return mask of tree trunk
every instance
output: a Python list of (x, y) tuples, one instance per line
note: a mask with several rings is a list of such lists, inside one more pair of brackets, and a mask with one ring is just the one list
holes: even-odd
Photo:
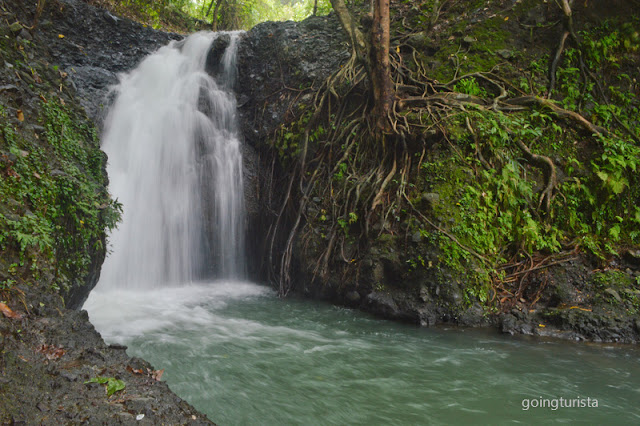
[(212, 0), (210, 4), (206, 14), (205, 17), (208, 16), (215, 1), (215, 7), (212, 19), (212, 31), (217, 31), (217, 17), (220, 5), (221, 5), (222, 1), (223, 0)]
[(390, 29), (389, 0), (373, 0), (373, 24), (371, 34), (371, 49), (370, 54), (372, 67), (371, 72), (371, 77), (373, 89), (374, 105), (374, 112), (379, 130), (385, 131), (389, 131), (389, 122), (388, 117), (392, 107), (394, 95), (393, 95), (390, 70), (389, 50), (390, 42)]
[(363, 33), (359, 30), (354, 21), (343, 0), (330, 0), (333, 8), (336, 13), (343, 28), (350, 38), (354, 49), (358, 56), (366, 62), (368, 62), (367, 51), (368, 53), (367, 45)]
[(313, 16), (316, 16), (317, 15), (318, 1), (319, 0), (315, 0), (313, 10)]
[(391, 83), (389, 53), (390, 37), (390, 27), (389, 0), (372, 0), (373, 19), (371, 33), (368, 41), (356, 25), (343, 0), (330, 0), (344, 30), (350, 37), (354, 51), (365, 64), (373, 89), (374, 109), (373, 113), (376, 120), (377, 128), (383, 132), (389, 131), (389, 122), (388, 117), (392, 107), (394, 96)]

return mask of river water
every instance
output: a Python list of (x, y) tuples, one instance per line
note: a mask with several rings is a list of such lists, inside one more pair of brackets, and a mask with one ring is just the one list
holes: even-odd
[[(376, 425), (541, 423), (640, 424), (640, 350), (632, 346), (601, 345), (507, 336), (501, 336), (494, 331), (426, 329), (375, 319), (358, 312), (311, 301), (278, 299), (270, 289), (245, 282), (219, 281), (151, 291), (94, 291), (86, 305), (91, 320), (107, 341), (129, 345), (128, 354), (148, 359), (157, 369), (166, 369), (163, 378), (176, 393), (221, 425), (348, 424)], [(597, 400), (597, 407), (561, 408), (559, 398), (581, 400), (585, 405)], [(533, 408), (542, 400), (550, 408)]]
[[(110, 192), (124, 204), (124, 221), (110, 237), (112, 243), (97, 286), (84, 306), (91, 320), (107, 342), (129, 345), (128, 354), (143, 357), (165, 372), (163, 378), (176, 393), (221, 425), (357, 424), (370, 425), (539, 423), (543, 422), (570, 423), (640, 424), (640, 353), (637, 347), (581, 344), (503, 336), (487, 331), (424, 329), (378, 320), (354, 311), (308, 301), (278, 299), (270, 289), (242, 281), (244, 271), (242, 162), (236, 119), (236, 103), (232, 92), (238, 33), (218, 34), (200, 33), (166, 47), (144, 60), (137, 69), (122, 77), (101, 144), (109, 156)], [(229, 37), (228, 48), (220, 60), (223, 72), (215, 79), (205, 72), (210, 44), (219, 36)]]

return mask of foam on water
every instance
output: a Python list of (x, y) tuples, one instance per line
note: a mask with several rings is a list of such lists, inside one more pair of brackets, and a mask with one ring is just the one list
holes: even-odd
[[(217, 327), (229, 328), (234, 322), (237, 328), (244, 328), (235, 320), (229, 321), (219, 317), (214, 311), (224, 308), (230, 300), (237, 302), (248, 299), (273, 294), (269, 288), (246, 282), (223, 280), (215, 282), (187, 283), (173, 287), (163, 287), (150, 291), (143, 289), (133, 289), (125, 290), (117, 288), (98, 289), (92, 292), (84, 307), (90, 314), (92, 322), (108, 342), (125, 343), (136, 337), (148, 335), (169, 336), (181, 330), (195, 330), (202, 331), (208, 329), (212, 332)], [(233, 332), (221, 332), (222, 335), (232, 334), (239, 335), (238, 330)]]

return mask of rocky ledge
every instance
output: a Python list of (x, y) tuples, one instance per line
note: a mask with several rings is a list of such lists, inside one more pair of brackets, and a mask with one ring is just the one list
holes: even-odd
[[(89, 321), (86, 311), (76, 311), (48, 308), (45, 302), (38, 302), (44, 306), (33, 307), (27, 312), (14, 305), (13, 318), (0, 318), (0, 393), (2, 397), (0, 404), (0, 421), (4, 424), (112, 424), (212, 424), (205, 416), (175, 395), (161, 379), (162, 373), (142, 359), (129, 357), (124, 346), (106, 345)], [(122, 382), (123, 388), (110, 394), (110, 387)], [(56, 306), (56, 300), (50, 299), (51, 306)]]

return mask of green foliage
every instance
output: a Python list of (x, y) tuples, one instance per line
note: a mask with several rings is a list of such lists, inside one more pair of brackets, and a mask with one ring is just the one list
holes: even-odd
[(358, 218), (357, 214), (353, 212), (349, 212), (348, 216), (345, 220), (345, 218), (338, 218), (337, 221), (338, 224), (345, 234), (346, 235), (348, 234), (349, 228), (349, 227), (357, 222)]
[(612, 305), (617, 305), (621, 302), (625, 304), (630, 314), (637, 314), (640, 310), (640, 279), (633, 279), (623, 271), (612, 269), (597, 272), (593, 277), (593, 283), (597, 292), (595, 296), (596, 301), (603, 301)]
[[(623, 24), (607, 22), (588, 31), (580, 31), (583, 46), (582, 50), (571, 48), (565, 50), (565, 65), (559, 68), (557, 73), (560, 92), (563, 104), (567, 108), (583, 112), (595, 123), (602, 126), (616, 128), (623, 126), (636, 135), (640, 134), (640, 109), (633, 88), (637, 83), (626, 71), (632, 72), (635, 65), (634, 55), (640, 48), (640, 19), (636, 18)], [(605, 87), (590, 80), (583, 80), (581, 68), (581, 59), (591, 73), (618, 82)]]
[[(638, 100), (627, 88), (636, 83), (624, 72), (611, 77), (619, 83), (606, 88), (607, 101), (593, 82), (584, 83), (577, 49), (567, 49), (565, 65), (558, 70), (558, 89), (564, 108), (580, 110), (596, 123), (609, 129), (608, 133), (579, 144), (574, 141), (576, 136), (562, 128), (558, 119), (551, 111), (540, 109), (526, 115), (512, 114), (506, 115), (490, 111), (465, 113), (478, 132), (475, 136), (468, 133), (462, 117), (452, 118), (446, 128), (459, 153), (453, 164), (438, 160), (423, 166), (432, 190), (439, 193), (445, 202), (435, 208), (435, 214), (450, 218), (449, 230), (462, 244), (487, 259), (494, 267), (509, 260), (518, 251), (556, 253), (566, 244), (576, 240), (586, 249), (601, 257), (609, 253), (615, 254), (620, 246), (640, 243), (640, 180), (637, 172), (640, 162), (640, 147), (628, 134), (640, 135)], [(581, 32), (585, 45), (582, 54), (588, 67), (597, 72), (610, 75), (624, 65), (626, 53), (638, 51), (638, 25), (626, 24), (619, 31), (606, 24), (589, 32)], [(516, 140), (523, 142), (535, 153), (552, 157), (561, 175), (566, 177), (559, 183), (549, 214), (542, 213), (539, 208), (540, 191), (545, 186), (544, 171), (529, 164), (516, 144)], [(458, 268), (470, 259), (469, 254), (457, 244), (445, 238), (440, 243), (443, 261), (451, 267)], [(465, 78), (455, 85), (454, 90), (476, 96), (486, 96), (475, 79)], [(533, 75), (545, 73), (544, 68), (533, 62), (531, 68)], [(532, 90), (529, 80), (522, 79), (521, 88), (528, 92)], [(481, 154), (492, 164), (488, 170), (478, 159)], [(473, 176), (460, 173), (458, 168), (469, 169), (473, 169)]]
[(95, 383), (106, 384), (106, 390), (107, 396), (111, 396), (116, 392), (121, 391), (125, 389), (126, 385), (122, 380), (117, 379), (113, 377), (105, 377), (99, 376), (84, 382), (84, 384)]
[[(526, 114), (504, 114), (492, 111), (473, 111), (449, 120), (447, 130), (458, 154), (452, 158), (450, 153), (422, 164), (430, 190), (439, 194), (442, 201), (434, 207), (434, 216), (448, 218), (447, 228), (460, 244), (445, 236), (439, 238), (440, 262), (470, 277), (465, 295), (485, 302), (491, 278), (488, 272), (507, 262), (517, 253), (556, 253), (571, 242), (578, 241), (584, 248), (601, 257), (608, 253), (616, 253), (619, 246), (640, 243), (640, 184), (637, 171), (640, 161), (640, 148), (631, 139), (616, 131), (593, 139), (584, 146), (574, 143), (575, 136), (562, 128), (552, 112), (542, 109)], [(521, 141), (537, 154), (553, 156), (558, 172), (567, 177), (558, 185), (551, 211), (545, 214), (539, 208), (540, 191), (546, 183), (544, 171), (526, 162), (516, 140)], [(472, 79), (459, 83), (454, 90), (478, 96), (481, 89)], [(632, 103), (620, 103), (616, 116), (631, 119)], [(567, 97), (579, 90), (580, 79), (570, 83), (565, 81)], [(463, 246), (485, 258), (489, 263), (471, 267), (476, 260)], [(477, 134), (471, 135), (465, 124), (465, 118), (469, 118)], [(418, 263), (411, 259), (410, 266), (414, 270)], [(579, 100), (575, 99), (566, 106), (577, 104)]]
[[(640, 47), (640, 19), (634, 18), (622, 24), (607, 22), (588, 31), (580, 31), (583, 46), (582, 50), (568, 49), (565, 53), (565, 65), (558, 70), (559, 91), (565, 107), (577, 110), (595, 123), (608, 129), (608, 133), (597, 138), (598, 146), (595, 153), (582, 168), (590, 167), (591, 174), (587, 177), (576, 175), (561, 186), (572, 209), (565, 208), (562, 215), (585, 240), (585, 246), (601, 257), (606, 253), (617, 254), (616, 245), (640, 243), (640, 233), (638, 229), (640, 216), (636, 207), (640, 202), (640, 181), (637, 168), (640, 164), (640, 147), (629, 135), (635, 135), (636, 141), (640, 136), (640, 104), (634, 92), (637, 82), (623, 71), (635, 66), (634, 54)], [(605, 86), (583, 78), (580, 66), (581, 58), (591, 73), (608, 79), (611, 83)]]
[(487, 97), (488, 95), (486, 91), (478, 84), (477, 80), (473, 77), (469, 77), (461, 80), (454, 85), (454, 91), (461, 93), (479, 97)]
[(53, 230), (49, 222), (44, 219), (33, 214), (24, 215), (18, 220), (8, 220), (5, 216), (0, 214), (0, 219), (4, 220), (9, 228), (8, 236), (15, 238), (20, 247), (20, 252), (23, 253), (30, 247), (34, 247), (45, 253), (51, 253), (53, 249), (53, 240), (51, 236)]
[(422, 255), (419, 255), (415, 258), (411, 258), (406, 261), (406, 262), (409, 266), (409, 270), (410, 272), (415, 270), (420, 266), (423, 268), (427, 267), (426, 266), (425, 261)]
[(342, 163), (338, 164), (337, 171), (333, 176), (334, 181), (339, 182), (343, 180), (346, 172), (347, 172), (348, 167), (347, 163)]
[[(277, 149), (280, 159), (285, 163), (297, 158), (301, 152), (307, 127), (312, 114), (309, 110), (299, 115), (298, 119), (286, 125), (282, 124), (272, 137), (271, 142), (272, 146)], [(315, 145), (322, 142), (326, 136), (327, 132), (323, 125), (318, 125), (309, 130), (308, 143)]]
[[(280, 0), (224, 0), (221, 4), (216, 17), (217, 28), (226, 30), (237, 29), (249, 29), (261, 22), (268, 21), (303, 20), (313, 13), (314, 0), (296, 0), (284, 2)], [(194, 22), (188, 22), (187, 17), (204, 20), (211, 23), (217, 0), (205, 0), (125, 0), (112, 5), (117, 12), (131, 14), (136, 18), (147, 23), (155, 28), (168, 28), (181, 27), (180, 29), (192, 31)], [(318, 0), (318, 15), (327, 15), (331, 10), (330, 0)]]
[[(105, 189), (104, 164), (104, 155), (99, 149), (95, 130), (86, 124), (78, 122), (74, 112), (57, 100), (52, 100), (41, 104), (41, 120), (44, 130), (42, 142), (28, 138), (8, 124), (2, 125), (0, 145), (4, 145), (13, 156), (13, 160), (5, 159), (0, 182), (0, 198), (7, 204), (0, 213), (0, 250), (16, 248), (22, 260), (29, 259), (31, 263), (31, 277), (38, 279), (41, 273), (41, 266), (49, 265), (58, 280), (52, 286), (66, 288), (73, 282), (82, 283), (93, 256), (98, 250), (103, 250), (105, 228), (112, 229), (120, 218), (121, 205), (110, 199)], [(0, 115), (5, 123), (6, 112), (0, 108)]]

